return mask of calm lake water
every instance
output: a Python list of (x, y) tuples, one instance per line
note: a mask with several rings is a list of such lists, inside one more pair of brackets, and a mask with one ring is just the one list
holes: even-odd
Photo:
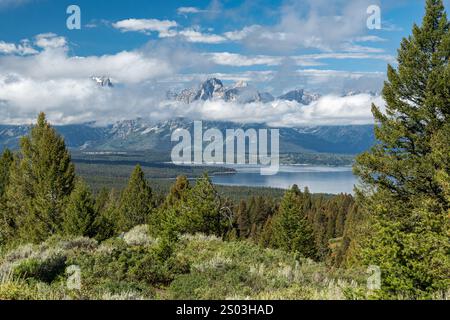
[(277, 174), (273, 176), (266, 176), (260, 175), (260, 169), (257, 167), (241, 166), (232, 166), (238, 173), (213, 176), (212, 179), (215, 184), (235, 186), (246, 186), (269, 187), (288, 189), (294, 184), (298, 185), (303, 189), (306, 185), (312, 193), (328, 193), (332, 194), (345, 193), (353, 193), (353, 187), (357, 182), (357, 178), (353, 175), (351, 167), (335, 167), (319, 166), (298, 165), (294, 166), (282, 166)]

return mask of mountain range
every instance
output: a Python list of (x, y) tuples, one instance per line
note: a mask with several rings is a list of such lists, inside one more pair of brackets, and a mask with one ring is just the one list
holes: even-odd
[(267, 92), (260, 92), (254, 87), (243, 81), (239, 81), (233, 85), (229, 86), (225, 86), (222, 81), (216, 78), (210, 78), (204, 82), (198, 87), (185, 89), (180, 92), (169, 91), (166, 97), (170, 100), (174, 100), (189, 104), (196, 101), (217, 100), (223, 100), (227, 102), (247, 103), (258, 102), (262, 102), (264, 103), (279, 100), (296, 101), (301, 104), (306, 105), (320, 98), (320, 95), (307, 92), (301, 89), (290, 91), (278, 97), (275, 97), (271, 94)]
[[(178, 128), (184, 128), (193, 132), (193, 120), (178, 118), (167, 121), (155, 121), (138, 118), (139, 119), (120, 121), (109, 125), (99, 126), (95, 123), (56, 126), (56, 130), (64, 137), (67, 145), (71, 150), (118, 151), (155, 151), (169, 153), (174, 144), (171, 140), (171, 133)], [(319, 153), (356, 154), (366, 150), (374, 143), (373, 125), (338, 125), (336, 126), (307, 126), (295, 128), (280, 128), (280, 153)], [(225, 86), (222, 81), (216, 78), (211, 78), (202, 83), (199, 87), (183, 90), (179, 92), (167, 92), (167, 98), (185, 103), (192, 103), (196, 101), (201, 101), (222, 99), (228, 102), (250, 103), (255, 102), (267, 102), (275, 100), (282, 100), (295, 101), (302, 105), (307, 105), (320, 98), (321, 95), (310, 93), (302, 89), (290, 91), (276, 98), (269, 93), (261, 92), (244, 82), (239, 82), (230, 86)], [(0, 149), (7, 147), (13, 149), (18, 147), (20, 137), (28, 133), (31, 126), (21, 125), (0, 125)], [(203, 121), (204, 130), (211, 128), (217, 128), (225, 134), (226, 129), (259, 129), (270, 128), (266, 125), (259, 123), (239, 123), (208, 121)], [(113, 88), (112, 79), (105, 77), (91, 77), (100, 86)]]
[[(117, 122), (113, 124), (99, 127), (92, 123), (73, 125), (55, 126), (56, 130), (65, 138), (67, 146), (74, 150), (129, 151), (147, 151), (170, 152), (174, 144), (171, 140), (171, 133), (178, 128), (183, 128), (193, 132), (193, 121), (185, 119), (177, 119), (155, 123), (151, 121), (142, 119), (136, 119)], [(280, 153), (312, 152), (346, 154), (356, 154), (368, 149), (374, 142), (373, 125), (353, 125), (349, 126), (316, 126), (297, 128), (280, 128)], [(28, 133), (30, 126), (0, 125), (0, 149), (7, 147), (13, 149), (18, 147), (20, 137)], [(250, 128), (258, 129), (269, 128), (263, 124), (241, 124), (226, 122), (203, 121), (204, 130), (211, 128), (217, 128), (225, 134), (225, 130), (230, 128), (246, 130)]]

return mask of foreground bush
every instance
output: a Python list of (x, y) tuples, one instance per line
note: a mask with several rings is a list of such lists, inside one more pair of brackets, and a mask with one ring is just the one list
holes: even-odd
[[(39, 245), (23, 245), (7, 251), (0, 255), (0, 299), (106, 299), (110, 300), (171, 299), (362, 299), (376, 297), (376, 292), (369, 292), (366, 288), (366, 270), (331, 269), (324, 264), (300, 257), (299, 253), (289, 253), (274, 249), (266, 249), (246, 241), (225, 242), (214, 236), (207, 236), (202, 234), (181, 236), (177, 242), (170, 243), (149, 237), (147, 226), (139, 226), (120, 237), (110, 239), (100, 244), (90, 238), (53, 238)], [(80, 287), (70, 289), (67, 285), (68, 278), (74, 274), (66, 273), (68, 266), (77, 266), (80, 271)], [(172, 248), (167, 256), (162, 248), (168, 245)], [(447, 295), (443, 293), (436, 299), (445, 299)]]
[[(161, 246), (168, 246), (164, 242), (149, 236), (147, 226), (138, 226), (121, 237), (108, 240), (100, 244), (90, 238), (53, 238), (39, 245), (23, 245), (3, 253), (0, 258), (0, 299), (109, 299), (113, 300), (142, 299), (227, 299), (234, 298), (257, 299), (350, 299), (366, 297), (364, 275), (356, 273), (345, 274), (341, 271), (330, 272), (324, 265), (282, 251), (262, 248), (249, 242), (225, 242), (213, 236), (197, 235), (187, 235), (180, 237), (179, 241), (171, 244), (170, 254), (163, 256)], [(67, 281), (70, 274), (66, 273), (68, 266), (77, 266), (80, 270), (81, 288), (68, 289)]]

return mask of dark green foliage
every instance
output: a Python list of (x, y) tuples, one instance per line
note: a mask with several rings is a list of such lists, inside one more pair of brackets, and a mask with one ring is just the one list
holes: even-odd
[(263, 227), (266, 222), (277, 210), (277, 201), (273, 198), (269, 196), (253, 196), (248, 201), (241, 200), (236, 212), (234, 214), (236, 218), (237, 232), (240, 236), (240, 238), (248, 238), (257, 239), (263, 231)]
[(0, 158), (0, 199), (3, 198), (5, 191), (7, 184), (8, 186), (10, 173), (10, 168), (13, 162), (13, 156), (11, 152), (7, 149), (5, 149), (2, 154)]
[[(165, 202), (154, 217), (149, 221), (151, 232), (153, 234), (160, 234), (165, 230), (170, 230), (180, 234), (189, 233), (193, 234), (197, 233), (212, 234), (223, 236), (232, 225), (233, 221), (233, 213), (229, 203), (221, 198), (206, 173), (204, 176), (198, 179), (193, 187), (189, 189), (184, 182), (181, 190), (177, 186), (183, 178), (178, 179), (172, 190), (179, 190), (179, 192), (169, 195)], [(178, 197), (173, 195), (178, 193)]]
[(206, 175), (197, 180), (194, 186), (190, 189), (185, 201), (178, 202), (179, 214), (179, 231), (182, 233), (189, 233), (193, 234), (197, 233), (214, 234), (220, 236), (224, 233), (224, 230), (229, 222), (225, 218), (225, 212), (226, 208), (223, 207), (223, 202), (211, 182), (208, 176)]
[(306, 213), (302, 205), (304, 202), (303, 197), (309, 197), (309, 195), (301, 193), (297, 186), (294, 185), (292, 189), (287, 191), (280, 204), (279, 210), (275, 215), (271, 224), (272, 230), (272, 238), (270, 242), (272, 246), (291, 252), (299, 252), (303, 257), (312, 258), (316, 258), (317, 251), (315, 246), (312, 226), (308, 220)]
[(96, 225), (95, 223), (99, 212), (96, 209), (96, 205), (92, 194), (88, 187), (83, 180), (79, 179), (76, 183), (75, 187), (68, 201), (65, 213), (63, 225), (64, 231), (66, 235), (76, 236), (95, 237), (97, 233)]
[(45, 115), (41, 113), (38, 118), (37, 124), (33, 127), (29, 135), (21, 139), (20, 159), (17, 164), (12, 166), (9, 184), (6, 191), (8, 214), (13, 221), (12, 226), (21, 238), (30, 241), (42, 241), (52, 234), (62, 231), (62, 225), (65, 207), (68, 198), (73, 189), (75, 176), (74, 169), (69, 152), (66, 148), (64, 141), (49, 124), (45, 119)]
[(239, 238), (246, 238), (250, 235), (251, 227), (251, 219), (249, 210), (247, 208), (246, 203), (243, 199), (241, 201), (238, 208), (237, 217), (237, 223)]
[(109, 205), (110, 195), (110, 190), (104, 187), (105, 188), (100, 189), (100, 191), (96, 194), (95, 199), (95, 209), (97, 212), (101, 212), (107, 209), (108, 205)]
[(116, 284), (124, 283), (133, 284), (136, 288), (155, 287), (166, 285), (172, 280), (174, 276), (173, 272), (183, 272), (183, 270), (178, 268), (173, 259), (163, 259), (158, 253), (158, 247), (131, 247), (127, 245), (122, 240), (117, 239), (113, 240), (109, 240), (103, 245), (114, 248), (110, 251), (93, 255), (79, 255), (71, 259), (68, 263), (78, 265), (83, 271), (83, 276), (85, 280), (85, 285), (112, 284)]
[[(294, 186), (293, 192), (298, 195), (296, 207), (303, 213), (302, 217), (306, 217), (313, 232), (313, 242), (316, 249), (316, 258), (334, 265), (341, 263), (344, 256), (346, 257), (349, 246), (341, 246), (345, 230), (347, 230), (347, 240), (353, 240), (356, 236), (353, 230), (354, 222), (351, 227), (346, 225), (349, 213), (356, 216), (358, 211), (352, 196), (343, 194), (335, 196), (323, 196), (310, 194), (307, 187), (302, 194), (297, 186)], [(271, 240), (274, 236), (273, 223), (273, 217), (279, 210), (279, 205), (276, 198), (266, 197), (251, 197), (249, 201), (241, 200), (241, 201), (235, 212), (235, 219), (234, 234), (240, 235), (239, 239), (249, 239), (261, 244), (264, 247), (270, 246)], [(338, 251), (340, 255), (339, 259), (335, 258)]]
[(385, 114), (374, 105), (372, 109), (377, 125), (374, 130), (379, 143), (368, 152), (358, 156), (355, 171), (365, 184), (358, 192), (358, 198), (363, 214), (371, 219), (362, 234), (368, 235), (361, 240), (363, 262), (378, 265), (382, 271), (382, 292), (385, 297), (401, 294), (412, 298), (429, 297), (436, 292), (448, 290), (450, 283), (449, 203), (448, 192), (448, 179), (450, 171), (449, 127), (450, 121), (450, 31), (442, 0), (426, 0), (426, 12), (421, 26), (413, 25), (413, 35), (402, 41), (398, 54), (398, 69), (388, 66), (388, 78), (382, 93), (387, 106)]
[(32, 258), (24, 261), (14, 268), (13, 273), (13, 277), (17, 279), (32, 279), (44, 282), (49, 283), (53, 282), (56, 278), (64, 273), (66, 265), (65, 263), (66, 257), (59, 255), (54, 255), (44, 260), (36, 259)]
[(118, 226), (120, 230), (125, 231), (129, 230), (134, 226), (146, 223), (153, 208), (154, 207), (151, 188), (145, 178), (141, 167), (137, 165), (132, 173), (127, 186), (122, 193), (118, 210), (118, 214), (119, 222)]
[(14, 222), (12, 218), (8, 213), (6, 209), (6, 201), (5, 192), (6, 188), (9, 183), (10, 171), (14, 159), (12, 154), (7, 148), (2, 154), (0, 158), (0, 245), (6, 241), (13, 236), (14, 227)]
[(164, 203), (164, 206), (168, 207), (172, 206), (179, 201), (185, 201), (187, 196), (188, 190), (190, 190), (190, 186), (189, 181), (186, 176), (178, 176), (176, 179), (175, 183), (171, 186), (169, 193)]
[(118, 231), (118, 215), (116, 193), (114, 189), (110, 191), (103, 189), (97, 196), (95, 202), (95, 209), (98, 214), (95, 223), (96, 232), (95, 239), (101, 241), (108, 239), (114, 236)]
[(357, 251), (358, 229), (364, 222), (363, 216), (358, 209), (357, 204), (352, 204), (348, 209), (347, 217), (346, 217), (344, 229), (341, 239), (340, 245), (335, 251), (334, 259), (333, 264), (337, 266), (346, 266), (350, 267), (356, 264), (354, 260), (357, 256), (355, 252)]

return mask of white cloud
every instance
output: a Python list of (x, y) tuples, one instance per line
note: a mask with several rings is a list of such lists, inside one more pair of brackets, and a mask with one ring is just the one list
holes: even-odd
[(93, 29), (91, 28), (96, 28), (102, 26), (106, 26), (110, 27), (112, 24), (109, 20), (103, 19), (93, 19), (84, 25), (84, 28)]
[(196, 43), (200, 43), (215, 44), (226, 42), (227, 40), (226, 38), (220, 35), (212, 34), (206, 34), (196, 30), (192, 29), (185, 29), (179, 32), (179, 34), (185, 38), (188, 42)]
[[(332, 96), (334, 95), (325, 96), (307, 106), (300, 107), (300, 111), (292, 112), (288, 112), (282, 115), (279, 120), (275, 119), (272, 124), (276, 126), (291, 126), (312, 125), (361, 124), (366, 124), (373, 123), (373, 116), (371, 112), (372, 102), (381, 107), (385, 106), (383, 100), (379, 97), (374, 97), (367, 94), (361, 94), (347, 97)], [(283, 106), (277, 106), (282, 109), (287, 107)]]
[(50, 49), (63, 48), (67, 46), (67, 43), (65, 38), (57, 35), (53, 33), (46, 33), (44, 34), (40, 34), (36, 36), (35, 43), (37, 46), (43, 49)]
[[(93, 121), (108, 123), (120, 120), (142, 117), (154, 120), (164, 120), (176, 117), (185, 117), (194, 119), (219, 120), (242, 122), (266, 122), (275, 126), (293, 126), (327, 124), (360, 124), (372, 122), (370, 107), (372, 102), (382, 105), (380, 99), (365, 94), (347, 97), (327, 95), (306, 107), (295, 102), (277, 101), (269, 103), (254, 103), (246, 104), (228, 103), (221, 101), (201, 101), (188, 105), (161, 99), (165, 92), (164, 88), (171, 88), (175, 83), (175, 79), (166, 77), (157, 78), (158, 82), (126, 82), (123, 86), (116, 86), (110, 89), (99, 87), (85, 75), (89, 75), (94, 65), (101, 64), (111, 70), (126, 70), (136, 61), (125, 59), (119, 54), (118, 56), (77, 58), (80, 62), (55, 57), (63, 51), (48, 57), (48, 51), (32, 57), (8, 57), (0, 58), (0, 95), (2, 102), (0, 117), (3, 123), (24, 123), (31, 122), (39, 111), (45, 111), (52, 122), (60, 124)], [(302, 70), (297, 73), (302, 77), (306, 76), (316, 80), (320, 87), (331, 77), (345, 77), (359, 82), (367, 75), (350, 73), (318, 70), (314, 71)], [(248, 80), (273, 81), (274, 73), (266, 71), (236, 74), (218, 74), (212, 75), (228, 81)], [(30, 70), (31, 65), (50, 64), (50, 60), (58, 65), (59, 75), (50, 70), (45, 74), (39, 74), (43, 69)], [(5, 72), (5, 64), (17, 63), (26, 61), (19, 73)], [(191, 75), (179, 76), (178, 82), (197, 81), (207, 75)], [(159, 71), (156, 69), (146, 75), (149, 81)], [(163, 86), (157, 83), (163, 79), (167, 81)], [(135, 75), (141, 79), (145, 73)], [(79, 68), (79, 73), (74, 72)]]
[(245, 67), (261, 65), (272, 66), (279, 66), (285, 59), (292, 60), (297, 66), (308, 67), (312, 67), (325, 65), (320, 60), (330, 59), (343, 60), (359, 60), (363, 59), (372, 60), (381, 60), (391, 63), (395, 63), (395, 57), (385, 54), (373, 54), (379, 52), (383, 52), (374, 48), (358, 47), (353, 49), (361, 51), (362, 52), (336, 52), (313, 54), (309, 54), (293, 56), (280, 56), (258, 55), (245, 55), (227, 52), (223, 52), (205, 53), (204, 56), (208, 57), (212, 62), (218, 65), (238, 67)]
[(240, 41), (244, 39), (252, 33), (262, 28), (261, 26), (257, 25), (253, 25), (251, 26), (247, 26), (240, 30), (231, 31), (227, 32), (224, 33), (224, 36), (233, 41)]
[(357, 45), (352, 43), (345, 43), (340, 47), (342, 47), (342, 51), (356, 53), (383, 53), (384, 51), (384, 49), (366, 46)]
[(142, 116), (147, 116), (158, 102), (153, 95), (151, 87), (138, 84), (123, 87), (105, 88), (100, 87), (90, 79), (75, 79), (71, 78), (55, 79), (36, 79), (28, 77), (8, 75), (0, 77), (0, 97), (3, 102), (0, 111), (1, 123), (28, 123), (35, 118), (38, 112), (43, 111), (47, 113), (51, 121), (57, 124), (80, 123), (91, 121), (97, 121), (101, 123), (111, 123), (118, 120), (133, 119)]
[(395, 63), (396, 58), (394, 56), (387, 54), (378, 54), (355, 52), (331, 52), (329, 53), (307, 54), (304, 55), (294, 56), (293, 59), (304, 61), (317, 60), (331, 59), (342, 60), (351, 60), (349, 59), (360, 60), (364, 59), (373, 60), (380, 60), (385, 61), (389, 63)]
[(216, 44), (225, 42), (229, 39), (221, 35), (200, 32), (200, 27), (190, 28), (185, 28), (180, 31), (176, 29), (178, 26), (177, 22), (168, 20), (146, 19), (125, 19), (112, 24), (113, 27), (122, 31), (123, 32), (141, 32), (149, 35), (152, 32), (158, 32), (159, 38), (167, 38), (179, 36), (185, 41), (193, 43), (197, 43)]
[(22, 40), (20, 44), (9, 43), (2, 41), (0, 41), (0, 54), (12, 54), (25, 55), (29, 55), (36, 54), (38, 51), (33, 48), (28, 40)]
[(257, 103), (241, 104), (229, 102), (225, 102), (221, 100), (207, 101), (201, 101), (186, 105), (181, 103), (165, 102), (160, 104), (159, 108), (170, 110), (178, 115), (197, 120), (229, 121), (241, 123), (267, 123), (272, 126), (281, 127), (295, 127), (317, 125), (331, 125), (368, 124), (373, 123), (373, 117), (371, 111), (371, 104), (374, 103), (382, 107), (384, 105), (382, 99), (378, 97), (373, 97), (367, 94), (353, 95), (355, 96), (342, 97), (330, 95), (323, 97), (307, 106), (295, 102), (278, 100), (268, 103)]
[[(14, 54), (17, 49), (16, 45), (1, 44), (1, 48), (11, 54), (0, 56), (0, 118), (2, 123), (26, 123), (33, 119), (39, 111), (46, 111), (54, 123), (82, 122), (92, 120), (112, 121), (124, 117), (136, 117), (144, 113), (154, 103), (156, 95), (151, 94), (151, 82), (162, 77), (166, 77), (174, 72), (173, 66), (164, 58), (141, 51), (124, 51), (111, 55), (81, 57), (68, 55), (65, 38), (47, 34), (36, 37), (36, 42), (43, 50), (26, 56)], [(113, 90), (99, 87), (90, 77), (94, 75), (111, 77), (115, 86)]]
[[(303, 48), (309, 48), (323, 50), (335, 50), (340, 48), (342, 44), (348, 42), (354, 38), (366, 36), (367, 31), (366, 22), (367, 18), (366, 9), (370, 4), (374, 4), (372, 0), (337, 0), (332, 2), (321, 0), (307, 0), (303, 1), (286, 1), (273, 15), (278, 16), (278, 22), (272, 25), (251, 25), (239, 30), (231, 31), (224, 34), (228, 39), (241, 42), (254, 49), (287, 52), (291, 52)], [(375, 38), (367, 38), (366, 40), (375, 40)]]
[(354, 38), (353, 41), (358, 42), (384, 42), (388, 40), (383, 38), (382, 38), (378, 36), (370, 35), (366, 36), (362, 36)]
[(13, 7), (17, 7), (23, 5), (27, 3), (32, 2), (32, 0), (0, 0), (0, 10), (3, 9), (5, 9)]
[(3, 75), (0, 79), (0, 95), (6, 103), (0, 110), (0, 117), (3, 123), (26, 123), (31, 122), (39, 111), (45, 111), (51, 121), (58, 124), (79, 123), (90, 121), (99, 121), (99, 123), (111, 123), (115, 121), (140, 117), (151, 119), (154, 121), (171, 119), (175, 117), (183, 117), (200, 120), (230, 121), (241, 122), (265, 122), (274, 126), (294, 126), (336, 124), (365, 124), (373, 122), (370, 110), (372, 101), (382, 106), (382, 100), (365, 94), (347, 97), (331, 96), (325, 96), (307, 106), (301, 105), (295, 102), (281, 101), (276, 101), (269, 103), (253, 103), (247, 104), (229, 103), (222, 101), (201, 101), (186, 105), (178, 102), (160, 101), (155, 93), (155, 89), (150, 86), (138, 85), (125, 88), (117, 87), (110, 89), (98, 87), (89, 79), (70, 79), (37, 81), (29, 78), (6, 79)]
[(195, 7), (179, 7), (177, 10), (177, 12), (179, 15), (194, 14), (200, 13), (206, 11)]
[(254, 56), (247, 56), (239, 54), (226, 52), (217, 52), (215, 53), (205, 54), (205, 56), (209, 57), (213, 62), (219, 65), (230, 66), (235, 66), (239, 67), (248, 66), (262, 65), (273, 66), (279, 65), (283, 59), (283, 57), (277, 57), (260, 55)]
[(168, 62), (162, 59), (147, 56), (143, 53), (138, 51), (123, 51), (113, 55), (94, 56), (82, 57), (69, 57), (63, 48), (45, 50), (37, 55), (25, 57), (14, 57), (12, 56), (0, 58), (0, 72), (8, 74), (18, 74), (38, 80), (55, 79), (86, 79), (93, 75), (105, 75), (113, 78), (115, 82), (126, 83), (136, 83), (157, 77), (165, 75), (172, 72), (171, 67)]
[(122, 31), (123, 32), (142, 32), (146, 33), (153, 32), (157, 32), (162, 34), (166, 34), (173, 28), (177, 27), (177, 22), (168, 20), (148, 19), (125, 19), (127, 20), (122, 20), (112, 24), (113, 27)]
[[(35, 37), (34, 45), (26, 39), (19, 44), (0, 43), (0, 49), (7, 54), (0, 57), (0, 118), (2, 123), (29, 123), (39, 111), (47, 112), (50, 120), (56, 123), (76, 123), (97, 120), (108, 123), (118, 120), (147, 117), (157, 120), (169, 119), (177, 116), (194, 117), (200, 119), (238, 121), (259, 121), (277, 125), (295, 125), (327, 123), (331, 124), (366, 123), (371, 121), (369, 97), (360, 98), (329, 96), (309, 106), (285, 102), (239, 104), (216, 101), (199, 102), (189, 105), (163, 101), (166, 91), (177, 86), (187, 88), (186, 82), (197, 84), (209, 76), (215, 76), (225, 81), (236, 81), (243, 80), (251, 82), (263, 91), (267, 90), (275, 94), (297, 88), (306, 88), (312, 91), (339, 92), (346, 90), (364, 90), (382, 82), (384, 74), (350, 72), (327, 70), (296, 69), (298, 66), (320, 64), (320, 60), (332, 58), (360, 58), (374, 55), (377, 53), (335, 53), (294, 56), (245, 55), (227, 52), (199, 53), (190, 50), (191, 45), (174, 38), (151, 42), (143, 50), (124, 51), (109, 55), (80, 57), (69, 55), (67, 39), (53, 34), (42, 34)], [(247, 67), (261, 65), (273, 66), (275, 70), (247, 71), (233, 73), (211, 74), (209, 67), (216, 65)], [(100, 88), (89, 78), (94, 75), (111, 77), (115, 88)], [(197, 33), (195, 41), (205, 40), (201, 31), (190, 30)], [(27, 55), (19, 53), (19, 45), (28, 50), (34, 50)], [(206, 39), (210, 44), (222, 39)], [(183, 73), (187, 68), (189, 73)]]

